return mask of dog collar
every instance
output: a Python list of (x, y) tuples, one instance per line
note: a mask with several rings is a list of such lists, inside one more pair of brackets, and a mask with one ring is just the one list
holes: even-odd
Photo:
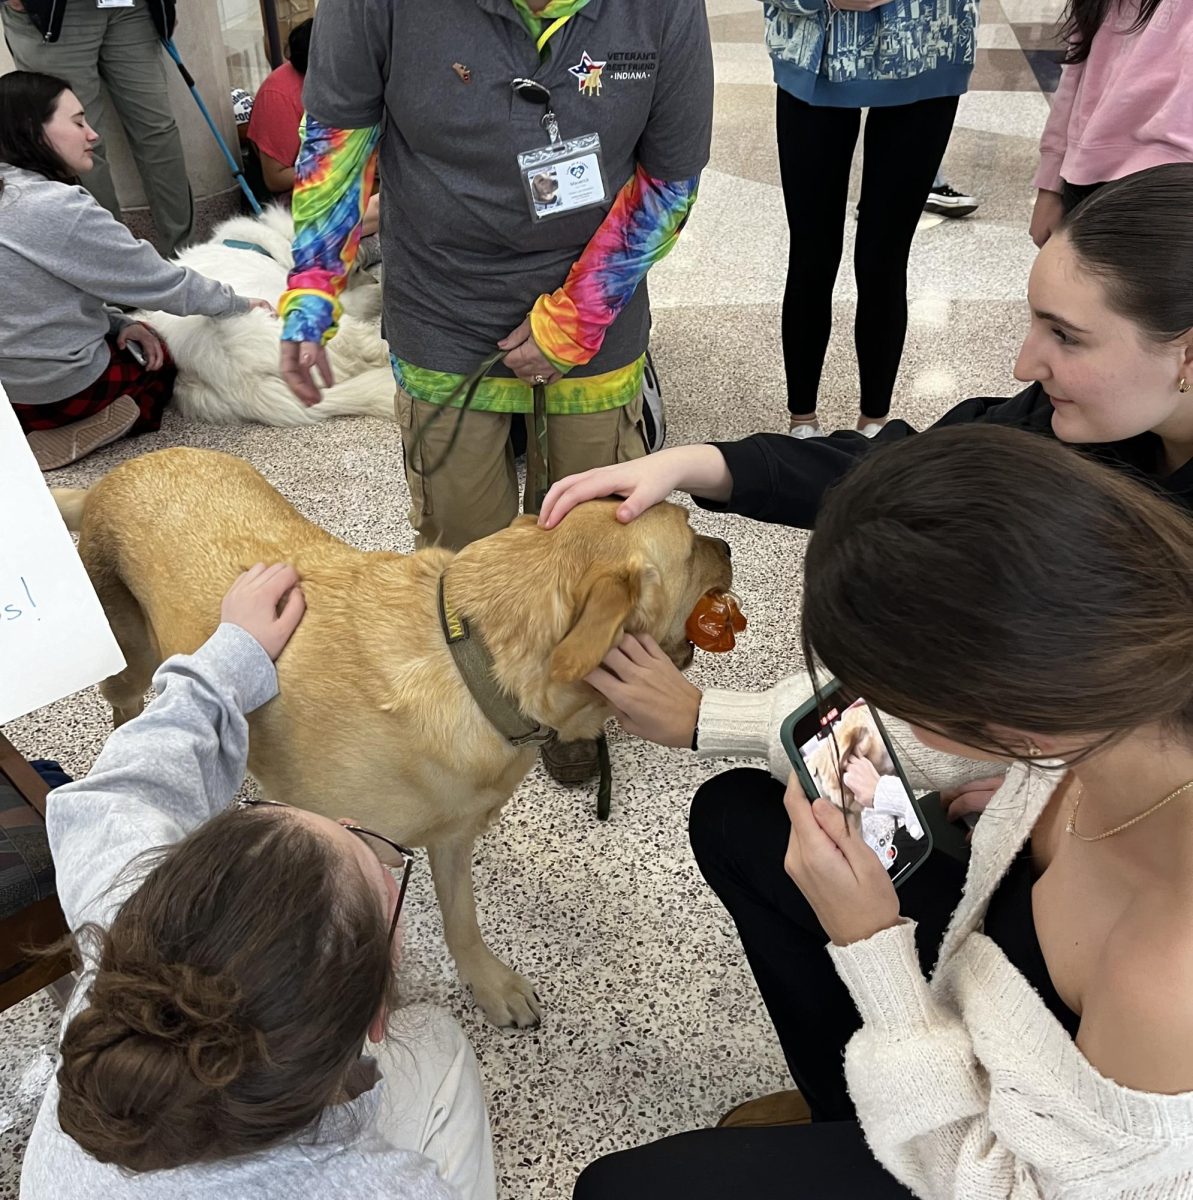
[(224, 239), (222, 244), (227, 247), (252, 251), (260, 254), (273, 260), (273, 256), (262, 246), (256, 243), (235, 239)]
[(480, 635), (473, 633), (466, 618), (452, 606), (445, 593), (445, 572), (440, 574), (438, 584), (438, 608), (441, 628), (457, 669), (473, 698), (485, 716), (512, 747), (540, 746), (555, 738), (555, 730), (547, 726), (531, 722), (497, 684), (494, 674), (494, 661)]

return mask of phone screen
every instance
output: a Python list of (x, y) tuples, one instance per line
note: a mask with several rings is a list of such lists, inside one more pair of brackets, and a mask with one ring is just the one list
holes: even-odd
[(926, 858), (932, 848), (932, 836), (920, 804), (907, 783), (877, 714), (864, 698), (852, 695), (836, 680), (823, 692), (819, 705), (814, 697), (785, 719), (781, 733), (784, 745), (809, 798), (824, 797), (845, 812), (853, 827), (884, 864), (894, 881), (899, 882)]

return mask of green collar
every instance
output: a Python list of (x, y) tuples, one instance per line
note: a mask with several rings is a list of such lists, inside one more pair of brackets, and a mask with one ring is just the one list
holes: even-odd
[(458, 671), (477, 705), (485, 716), (512, 747), (540, 746), (556, 738), (555, 730), (529, 720), (496, 682), (492, 657), (479, 634), (472, 631), (467, 619), (456, 610), (445, 595), (445, 572), (440, 575), (438, 585), (438, 606), (441, 628)]

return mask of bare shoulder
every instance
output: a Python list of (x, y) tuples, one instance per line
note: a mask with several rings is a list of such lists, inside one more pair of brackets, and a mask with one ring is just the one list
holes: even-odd
[(1114, 928), (1101, 955), (1097, 983), (1085, 995), (1077, 1044), (1086, 1058), (1103, 1075), (1133, 1090), (1163, 1094), (1193, 1093), (1193, 958), (1193, 904), (1183, 903), (1165, 907), (1160, 904), (1140, 905)]

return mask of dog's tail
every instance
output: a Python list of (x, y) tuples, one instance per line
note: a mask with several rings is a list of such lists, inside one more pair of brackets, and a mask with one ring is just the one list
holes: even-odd
[(72, 532), (80, 532), (85, 504), (88, 493), (87, 489), (52, 488), (51, 492), (60, 513), (68, 529)]

